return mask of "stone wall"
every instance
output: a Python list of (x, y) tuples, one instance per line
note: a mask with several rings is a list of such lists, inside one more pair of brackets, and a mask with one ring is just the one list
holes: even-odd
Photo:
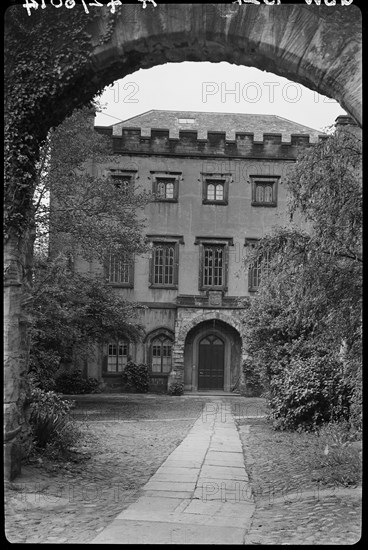
[[(214, 319), (220, 320), (234, 328), (242, 339), (242, 333), (241, 310), (228, 310), (187, 308), (178, 308), (175, 326), (175, 341), (173, 349), (173, 364), (169, 379), (169, 386), (175, 382), (184, 382), (184, 352), (186, 339), (189, 331), (200, 323)], [(247, 353), (243, 347), (241, 363)]]

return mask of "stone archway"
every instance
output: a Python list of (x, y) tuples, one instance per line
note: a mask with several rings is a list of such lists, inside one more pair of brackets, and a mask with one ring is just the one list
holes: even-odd
[[(218, 321), (225, 326), (228, 326), (239, 339), (239, 362), (245, 358), (246, 354), (242, 344), (242, 324), (240, 316), (233, 310), (228, 312), (219, 310), (203, 310), (196, 313), (184, 310), (182, 311), (179, 310), (175, 328), (175, 341), (173, 349), (173, 363), (172, 370), (169, 377), (169, 385), (176, 381), (180, 382), (184, 382), (185, 360), (185, 347), (187, 338), (190, 332), (201, 326), (207, 326), (210, 321)], [(226, 389), (229, 390), (231, 385), (230, 373), (226, 382)], [(234, 380), (231, 384), (234, 385)]]
[[(242, 357), (242, 337), (236, 328), (227, 322), (232, 318), (226, 314), (222, 316), (226, 321), (214, 316), (207, 316), (188, 330), (184, 343), (183, 365), (184, 385), (185, 391), (216, 390), (222, 390), (227, 392), (238, 386), (240, 380)], [(216, 346), (206, 345), (202, 347), (203, 342), (207, 343), (216, 342)]]
[(359, 8), (353, 5), (348, 6), (278, 5), (187, 4), (183, 5), (163, 4), (154, 9), (139, 10), (140, 6), (123, 6), (121, 17), (117, 18), (110, 39), (99, 45), (107, 23), (102, 13), (99, 23), (95, 28), (92, 37), (94, 47), (91, 53), (93, 72), (92, 76), (110, 82), (140, 68), (147, 68), (168, 62), (197, 61), (225, 61), (239, 65), (251, 66), (280, 75), (336, 100), (360, 123), (361, 117), (362, 70), (361, 65), (361, 14)]
[(114, 16), (106, 9), (96, 8), (89, 17), (79, 5), (70, 10), (53, 8), (33, 10), (29, 17), (22, 6), (11, 6), (7, 11), (5, 23), (5, 93), (6, 99), (5, 142), (7, 146), (5, 208), (7, 215), (7, 235), (4, 245), (5, 278), (4, 283), (5, 323), (4, 354), (5, 417), (7, 445), (7, 476), (14, 466), (13, 445), (20, 430), (19, 419), (24, 398), (23, 385), (27, 368), (27, 317), (24, 305), (28, 299), (26, 278), (31, 266), (32, 189), (35, 183), (38, 149), (51, 127), (56, 126), (76, 108), (83, 106), (108, 84), (139, 69), (169, 62), (196, 61), (226, 61), (239, 65), (251, 66), (283, 76), (337, 100), (360, 125), (362, 120), (361, 98), (362, 86), (361, 55), (361, 12), (355, 5), (343, 6), (196, 4), (160, 4), (154, 9), (150, 4), (146, 10), (139, 4), (120, 6)]

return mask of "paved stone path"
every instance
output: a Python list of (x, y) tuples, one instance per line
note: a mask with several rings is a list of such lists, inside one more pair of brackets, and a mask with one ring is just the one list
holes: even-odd
[(130, 544), (145, 543), (156, 544), (243, 544), (250, 526), (255, 506), (247, 473), (245, 469), (242, 446), (233, 416), (228, 413), (223, 415), (223, 408), (208, 405), (183, 441), (167, 459), (143, 488), (141, 496), (125, 510), (90, 543), (105, 544), (111, 543)]

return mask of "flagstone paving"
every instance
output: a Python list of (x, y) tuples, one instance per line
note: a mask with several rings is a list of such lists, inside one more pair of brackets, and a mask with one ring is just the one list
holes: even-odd
[(143, 488), (142, 495), (122, 513), (91, 542), (99, 544), (117, 543), (124, 544), (134, 543), (167, 544), (243, 544), (250, 527), (255, 507), (253, 496), (245, 468), (242, 447), (233, 416), (229, 414), (224, 415), (221, 408), (214, 408), (211, 415), (209, 406), (207, 415), (202, 415), (195, 423), (186, 438), (167, 459)]

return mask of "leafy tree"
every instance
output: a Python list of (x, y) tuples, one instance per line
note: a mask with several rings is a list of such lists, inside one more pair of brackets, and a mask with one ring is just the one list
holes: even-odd
[(96, 259), (104, 262), (108, 250), (117, 255), (127, 252), (143, 252), (145, 248), (143, 233), (144, 219), (139, 213), (150, 198), (149, 194), (141, 192), (136, 188), (134, 192), (124, 193), (98, 168), (105, 163), (109, 165), (119, 162), (119, 158), (112, 156), (110, 139), (93, 130), (94, 111), (86, 107), (76, 111), (57, 128), (50, 133), (41, 151), (38, 167), (38, 183), (34, 199), (35, 215), (37, 230), (36, 247), (44, 246), (49, 239), (52, 254), (61, 250), (67, 255), (77, 255), (89, 261)]
[[(81, 359), (93, 349), (93, 344), (112, 338), (126, 337), (134, 341), (139, 335), (139, 327), (134, 320), (137, 305), (126, 301), (116, 295), (103, 276), (96, 273), (96, 262), (102, 264), (111, 252), (118, 257), (126, 253), (140, 253), (146, 250), (143, 233), (144, 221), (141, 211), (151, 195), (135, 191), (123, 193), (104, 172), (97, 169), (104, 163), (110, 165), (119, 160), (111, 156), (111, 142), (106, 136), (98, 134), (93, 128), (94, 112), (88, 107), (75, 112), (58, 127), (50, 133), (41, 151), (38, 167), (38, 179), (34, 202), (36, 229), (34, 277), (31, 303), (29, 309), (33, 322), (30, 334), (31, 340), (30, 368), (45, 389), (52, 389), (54, 376), (61, 361), (70, 362), (72, 357)], [(92, 263), (92, 274), (75, 271), (73, 260), (78, 257)], [(51, 254), (47, 258), (48, 247)]]
[(61, 255), (52, 260), (38, 261), (33, 290), (33, 301), (30, 307), (33, 323), (30, 333), (31, 347), (30, 370), (38, 384), (45, 389), (54, 389), (53, 381), (61, 362), (71, 362), (76, 357), (80, 360), (86, 359), (93, 350), (96, 343), (101, 343), (109, 339), (117, 339), (125, 337), (135, 342), (141, 335), (141, 330), (136, 318), (138, 306), (115, 295), (108, 284), (102, 279), (91, 275), (72, 272), (65, 261), (65, 257)]
[[(263, 272), (260, 288), (244, 319), (247, 345), (253, 367), (262, 373), (264, 387), (269, 390), (271, 409), (278, 427), (295, 427), (300, 423), (313, 425), (340, 415), (359, 416), (361, 395), (360, 373), (361, 357), (362, 250), (361, 243), (362, 219), (361, 144), (360, 137), (350, 131), (340, 130), (322, 142), (307, 150), (297, 162), (287, 182), (290, 195), (289, 209), (291, 220), (288, 226), (279, 228), (261, 240), (246, 260), (248, 264), (266, 257), (271, 258)], [(306, 381), (309, 373), (312, 380), (307, 404), (290, 421), (290, 401), (296, 408), (301, 406), (301, 395), (290, 400), (291, 388), (296, 388), (304, 368)], [(340, 402), (321, 412), (322, 402), (314, 397), (327, 383), (340, 390)], [(325, 408), (327, 391), (326, 387), (323, 391)], [(292, 223), (294, 217), (299, 217), (298, 223)], [(351, 410), (347, 414), (347, 398)], [(329, 376), (325, 375), (328, 364)]]

